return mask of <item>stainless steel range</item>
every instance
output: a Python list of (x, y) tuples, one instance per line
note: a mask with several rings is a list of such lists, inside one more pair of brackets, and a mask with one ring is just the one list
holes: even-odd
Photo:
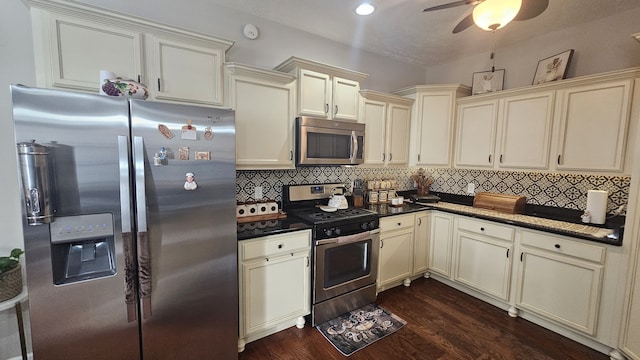
[(290, 217), (295, 217), (312, 226), (313, 238), (312, 259), (312, 303), (311, 322), (314, 326), (375, 301), (379, 246), (379, 223), (377, 214), (369, 210), (351, 207), (344, 209), (339, 209), (326, 207), (331, 194), (343, 190), (343, 184), (315, 184), (311, 185), (299, 185), (283, 186), (283, 208)]

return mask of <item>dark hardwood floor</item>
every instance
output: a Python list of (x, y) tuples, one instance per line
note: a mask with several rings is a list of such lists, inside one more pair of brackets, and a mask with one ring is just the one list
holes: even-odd
[[(352, 360), (427, 359), (477, 359), (481, 360), (496, 359), (570, 359), (581, 360), (610, 358), (605, 355), (520, 318), (510, 318), (507, 312), (431, 279), (419, 278), (408, 287), (400, 286), (378, 294), (377, 303), (407, 321), (406, 325), (395, 333), (374, 343), (350, 356)], [(239, 360), (274, 359), (345, 359), (316, 329), (307, 325), (302, 329), (290, 328), (246, 345), (245, 351), (239, 354)]]

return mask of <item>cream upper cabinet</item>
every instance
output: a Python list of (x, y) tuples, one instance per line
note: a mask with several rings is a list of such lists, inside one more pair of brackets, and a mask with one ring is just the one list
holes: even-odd
[(556, 163), (556, 168), (563, 170), (581, 170), (618, 172), (623, 171), (623, 163), (631, 105), (631, 91), (634, 80), (618, 80), (568, 88), (558, 91), (559, 108), (557, 117), (560, 125)]
[(154, 99), (217, 106), (223, 105), (223, 66), (225, 55), (225, 49), (196, 41), (195, 39), (173, 38), (157, 35), (150, 35), (146, 37), (150, 51), (149, 59), (151, 63), (148, 79), (146, 83)]
[(520, 252), (518, 256), (517, 288), (515, 301), (516, 307), (530, 311), (575, 330), (592, 336), (596, 335), (600, 300), (603, 281), (604, 265), (606, 250), (604, 246), (573, 240), (565, 237), (534, 231), (522, 230), (520, 241)]
[(455, 281), (462, 283), (501, 300), (509, 301), (509, 297), (511, 278), (511, 271), (513, 252), (513, 244), (515, 229), (512, 227), (504, 226), (491, 222), (457, 216), (454, 237), (455, 248), (453, 277)]
[(510, 96), (500, 100), (500, 108), (498, 126), (497, 159), (496, 158), (498, 168), (541, 169), (547, 169), (550, 150), (554, 104), (554, 92), (547, 91), (524, 95)]
[(31, 8), (37, 86), (49, 88), (57, 88), (96, 93), (100, 90), (100, 70), (113, 72), (115, 76), (141, 82), (147, 85), (151, 99), (156, 100), (215, 106), (223, 106), (223, 66), (225, 53), (234, 43), (209, 36), (169, 27), (77, 4), (58, 3), (54, 4), (37, 0), (26, 0)]
[(397, 95), (406, 97), (414, 100), (412, 111), (410, 147), (410, 164), (429, 166), (450, 166), (452, 157), (456, 104), (456, 98), (470, 95), (470, 87), (456, 84), (447, 84), (443, 85), (433, 85), (415, 86), (392, 92)]
[(293, 152), (294, 146), (295, 94), (295, 76), (270, 70), (265, 70), (234, 63), (225, 64), (227, 82), (228, 106), (235, 110), (236, 137), (236, 163), (238, 169), (290, 169), (295, 168)]
[(402, 165), (408, 163), (411, 119), (411, 104), (413, 100), (390, 94), (369, 90), (362, 90), (361, 117), (359, 121), (366, 124), (365, 145), (365, 164), (378, 165)]
[(494, 152), (498, 107), (498, 100), (488, 100), (486, 101), (476, 101), (462, 104), (458, 106), (458, 129), (456, 143), (455, 165), (462, 167), (482, 167), (489, 168), (493, 167), (494, 161)]
[(369, 75), (358, 72), (295, 57), (291, 57), (281, 64), (276, 66), (275, 70), (293, 74), (298, 78), (297, 87), (297, 114), (302, 115), (329, 119), (357, 121), (359, 114), (359, 98), (360, 82)]
[(87, 20), (76, 16), (52, 12), (32, 7), (31, 11), (36, 65), (37, 86), (48, 88), (58, 88), (94, 92), (98, 92), (100, 85), (100, 70), (108, 70), (125, 79), (141, 80), (146, 71), (143, 61), (143, 31), (114, 20), (106, 24)]

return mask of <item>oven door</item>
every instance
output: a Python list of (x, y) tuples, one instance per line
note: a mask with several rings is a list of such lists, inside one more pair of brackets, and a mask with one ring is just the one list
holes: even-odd
[(315, 249), (314, 289), (313, 300), (314, 304), (375, 283), (377, 278), (377, 273), (379, 249), (379, 230), (365, 232), (353, 235), (317, 241)]
[[(364, 129), (349, 129), (350, 126), (356, 127), (362, 127), (362, 124), (346, 124), (343, 128), (337, 127), (331, 128), (315, 126), (300, 125), (297, 130), (297, 135), (298, 151), (296, 160), (298, 165), (356, 165), (364, 163)], [(332, 122), (340, 124), (339, 122)]]

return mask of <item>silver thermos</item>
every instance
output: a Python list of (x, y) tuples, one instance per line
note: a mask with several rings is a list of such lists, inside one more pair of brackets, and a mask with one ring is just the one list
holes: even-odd
[(19, 163), (21, 174), (23, 194), (26, 207), (26, 217), (28, 225), (37, 225), (51, 223), (54, 210), (51, 201), (51, 177), (49, 173), (50, 162), (48, 149), (45, 146), (38, 144), (34, 140), (30, 142), (22, 142), (17, 144)]

